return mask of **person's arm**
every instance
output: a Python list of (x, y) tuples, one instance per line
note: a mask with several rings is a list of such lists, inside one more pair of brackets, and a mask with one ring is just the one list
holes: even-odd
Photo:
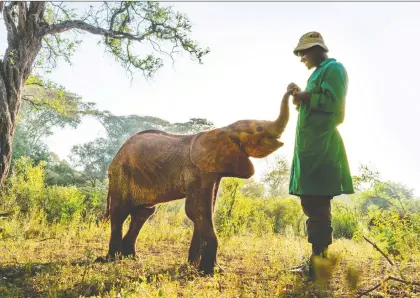
[(312, 90), (299, 92), (294, 95), (293, 102), (296, 106), (303, 102), (308, 103), (310, 110), (315, 110), (327, 112), (338, 112), (344, 110), (344, 103), (347, 90), (347, 75), (345, 69), (339, 64), (335, 63), (329, 66), (328, 66), (324, 73), (320, 87)]
[(311, 110), (317, 110), (327, 112), (340, 112), (344, 109), (345, 99), (347, 88), (348, 80), (346, 72), (344, 68), (340, 64), (334, 63), (327, 67), (323, 76), (322, 81), (320, 87), (313, 90), (312, 91), (309, 96), (309, 106)]

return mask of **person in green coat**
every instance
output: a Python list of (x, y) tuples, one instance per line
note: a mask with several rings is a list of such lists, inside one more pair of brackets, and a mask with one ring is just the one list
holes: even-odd
[(308, 217), (307, 224), (308, 242), (312, 244), (312, 254), (310, 259), (309, 274), (313, 278), (313, 256), (326, 257), (327, 248), (332, 242), (331, 209), (331, 201), (334, 196), (354, 193), (353, 185), (344, 143), (337, 128), (345, 119), (345, 104), (348, 85), (348, 75), (343, 65), (334, 58), (329, 58), (327, 54), (328, 50), (320, 33), (316, 32), (308, 32), (301, 37), (295, 49), (294, 53), (308, 69), (314, 69), (307, 82), (304, 92), (294, 83), (289, 84), (286, 91), (293, 94), (293, 104), (297, 106), (298, 116), (296, 130), (294, 153), (290, 176), (289, 193), (300, 197), (302, 209)]

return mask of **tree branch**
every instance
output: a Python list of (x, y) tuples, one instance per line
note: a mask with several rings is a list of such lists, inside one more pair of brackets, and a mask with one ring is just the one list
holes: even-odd
[(374, 243), (368, 239), (364, 236), (362, 237), (369, 243), (378, 251), (385, 257), (389, 264), (392, 264), (390, 265), (394, 266), (394, 264), (384, 252)]
[(38, 111), (40, 110), (40, 106), (44, 105), (41, 103), (37, 103), (28, 97), (31, 97), (27, 95), (23, 95), (25, 96), (22, 96), (22, 99), (27, 102), (29, 103)]
[(407, 281), (402, 279), (397, 278), (390, 276), (388, 276), (388, 277), (381, 281), (380, 283), (369, 289), (364, 291), (357, 296), (356, 298), (359, 298), (364, 296), (378, 288), (384, 283), (390, 280), (392, 280), (406, 284), (420, 286), (420, 283), (416, 282)]
[(110, 31), (112, 31), (114, 26), (115, 19), (117, 16), (118, 15), (124, 12), (130, 7), (130, 3), (129, 2), (125, 3), (125, 5), (123, 8), (123, 2), (121, 2), (121, 4), (120, 9), (115, 12), (112, 16), (110, 22), (109, 32)]
[(3, 11), (3, 15), (7, 31), (7, 37), (9, 46), (10, 45), (16, 46), (16, 40), (18, 33), (16, 26), (14, 22), (12, 14), (12, 10), (18, 5), (18, 1), (12, 1), (10, 4), (5, 6)]
[(71, 19), (71, 17), (65, 8), (64, 6), (63, 8), (63, 2), (62, 2), (59, 4), (54, 4), (54, 2), (50, 2), (50, 4), (54, 7), (56, 7), (59, 11), (63, 12), (63, 14), (68, 18), (66, 19)]
[(37, 1), (30, 1), (29, 12), (30, 15), (38, 15), (40, 20), (43, 18), (43, 14), (45, 7), (45, 2)]
[(150, 35), (150, 32), (142, 35), (136, 36), (132, 34), (127, 33), (118, 31), (109, 30), (91, 25), (81, 20), (69, 20), (63, 22), (59, 24), (51, 25), (46, 25), (42, 31), (42, 35), (55, 34), (64, 32), (70, 30), (76, 29), (86, 31), (92, 34), (97, 35), (101, 35), (107, 37), (111, 37), (115, 39), (125, 39), (138, 41), (140, 42), (144, 40), (147, 35)]
[(26, 26), (27, 14), (27, 5), (26, 1), (21, 1), (23, 2), (19, 2), (18, 7), (19, 7), (18, 20), (18, 26), (20, 34), (23, 34)]

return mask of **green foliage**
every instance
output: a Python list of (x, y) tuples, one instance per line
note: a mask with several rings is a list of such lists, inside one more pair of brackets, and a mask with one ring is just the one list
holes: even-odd
[(43, 204), (43, 209), (46, 213), (48, 222), (61, 221), (70, 221), (73, 217), (81, 214), (85, 209), (87, 207), (84, 203), (85, 196), (81, 192), (79, 189), (73, 186), (52, 186), (45, 189)]
[(75, 128), (79, 125), (83, 117), (87, 115), (92, 115), (98, 117), (104, 114), (95, 108), (95, 103), (89, 102), (83, 102), (80, 96), (69, 91), (63, 86), (49, 80), (47, 80), (38, 75), (30, 75), (26, 81), (24, 86), (22, 98), (25, 104), (23, 114), (19, 117), (31, 128), (33, 133), (41, 129), (41, 136), (51, 135), (51, 127), (56, 126), (61, 128), (68, 126)]
[(198, 133), (202, 131), (210, 130), (215, 128), (214, 124), (210, 121), (206, 119), (200, 118), (191, 118), (188, 122), (182, 123), (175, 123), (169, 126), (166, 131), (175, 133), (188, 134), (194, 133)]
[(262, 182), (268, 187), (268, 195), (272, 197), (276, 197), (288, 194), (288, 184), (290, 173), (290, 168), (287, 159), (283, 156), (275, 156), (274, 162), (269, 165), (263, 176)]
[(19, 122), (16, 128), (14, 137), (14, 141), (12, 145), (12, 168), (13, 168), (15, 160), (19, 159), (20, 157), (25, 156), (29, 157), (34, 160), (37, 165), (41, 161), (49, 161), (50, 157), (50, 152), (46, 144), (40, 140), (36, 140), (28, 128), (24, 123)]
[(96, 140), (85, 143), (85, 144), (73, 146), (71, 150), (71, 156), (70, 158), (74, 165), (80, 169), (83, 175), (88, 182), (93, 186), (98, 181), (106, 178), (107, 169), (112, 159), (115, 155), (119, 148), (119, 147), (113, 145), (108, 139), (102, 138), (97, 138)]
[[(142, 70), (146, 76), (150, 76), (157, 70), (163, 66), (163, 59), (152, 54), (148, 54), (143, 58), (135, 54), (134, 46), (136, 41), (147, 41), (155, 52), (171, 57), (175, 53), (177, 48), (181, 48), (189, 53), (196, 58), (201, 63), (203, 56), (209, 53), (209, 49), (201, 49), (196, 42), (189, 38), (188, 35), (191, 31), (191, 26), (190, 22), (186, 16), (178, 12), (174, 12), (171, 7), (163, 7), (157, 2), (141, 2), (127, 1), (118, 3), (108, 3), (104, 5), (108, 12), (105, 19), (106, 27), (118, 32), (115, 37), (105, 37), (103, 42), (106, 47), (107, 52), (112, 54), (122, 65), (126, 70), (131, 72), (132, 68)], [(135, 38), (122, 38), (120, 37), (132, 36)]]
[(103, 183), (95, 187), (58, 186), (58, 185), (49, 186), (45, 184), (45, 162), (41, 162), (37, 165), (28, 157), (21, 157), (16, 162), (14, 169), (5, 186), (5, 190), (2, 192), (0, 209), (7, 210), (17, 210), (19, 214), (31, 216), (34, 214), (44, 214), (44, 218), (48, 223), (57, 222), (67, 222), (75, 217), (80, 216), (84, 218), (97, 219), (103, 216), (105, 209), (105, 201), (106, 185)]
[(37, 163), (42, 160), (50, 162), (51, 154), (44, 142), (46, 137), (52, 135), (54, 128), (63, 128), (67, 126), (75, 128), (80, 124), (83, 117), (87, 115), (101, 115), (101, 112), (95, 109), (93, 103), (83, 103), (80, 97), (67, 91), (64, 87), (35, 75), (30, 75), (26, 82), (23, 91), (23, 100), (17, 122), (13, 145), (13, 151), (12, 162), (22, 156), (29, 156)]
[(37, 205), (42, 201), (44, 189), (44, 181), (45, 173), (44, 171), (45, 163), (41, 162), (36, 166), (33, 165), (33, 160), (28, 157), (21, 157), (15, 164), (12, 175), (9, 178), (6, 185), (6, 189), (3, 193), (2, 199), (3, 209), (8, 210), (17, 208), (24, 213), (30, 212), (33, 207)]
[(220, 196), (217, 201), (215, 219), (215, 223), (218, 233), (225, 236), (239, 235), (249, 233), (261, 235), (268, 233), (274, 233), (298, 235), (303, 234), (303, 214), (298, 199), (294, 198), (273, 198), (251, 197), (244, 194), (242, 190), (245, 184), (244, 180), (235, 178), (224, 178), (221, 183), (220, 188)]
[(382, 210), (376, 207), (371, 207), (368, 215), (370, 219), (366, 235), (373, 238), (381, 249), (400, 260), (406, 261), (411, 259), (411, 256), (414, 251), (420, 252), (420, 213), (410, 213), (402, 214), (397, 212), (386, 210)]
[(253, 197), (260, 198), (264, 197), (266, 191), (263, 183), (256, 182), (253, 178), (251, 178), (243, 181), (243, 185), (241, 188), (241, 192), (247, 197)]
[(304, 214), (301, 207), (299, 199), (294, 197), (290, 198), (272, 198), (263, 200), (263, 207), (262, 209), (269, 218), (273, 218), (274, 222), (273, 232), (285, 235), (285, 234), (300, 235), (304, 235)]
[(243, 185), (243, 181), (241, 179), (231, 178), (223, 178), (220, 186), (221, 194), (219, 198), (218, 198), (215, 217), (215, 226), (219, 234), (228, 237), (233, 235), (249, 233), (256, 233), (260, 235), (267, 233), (272, 232), (273, 220), (267, 217), (264, 212), (261, 212), (260, 208), (262, 205), (258, 199), (253, 199), (245, 198), (239, 189)]
[(84, 185), (86, 182), (85, 177), (74, 169), (71, 166), (66, 160), (61, 160), (53, 153), (51, 153), (49, 160), (46, 166), (46, 170), (45, 183), (48, 185), (57, 185), (61, 186), (74, 185)]
[(359, 170), (360, 174), (353, 177), (353, 180), (357, 189), (362, 192), (360, 196), (363, 210), (366, 211), (369, 205), (378, 205), (378, 207), (384, 208), (399, 212), (414, 211), (417, 207), (417, 205), (413, 199), (413, 190), (400, 183), (392, 181), (382, 181), (380, 178), (380, 172), (372, 170), (365, 165), (361, 165)]
[[(37, 68), (49, 72), (56, 67), (60, 59), (64, 59), (67, 63), (71, 63), (71, 59), (81, 42), (78, 34), (67, 34), (70, 32), (62, 32), (75, 29), (86, 31), (103, 37), (100, 43), (104, 45), (106, 52), (113, 57), (132, 75), (133, 70), (141, 70), (146, 77), (150, 77), (164, 65), (164, 58), (174, 59), (174, 54), (184, 51), (188, 53), (200, 63), (205, 55), (209, 53), (209, 48), (203, 49), (190, 36), (192, 26), (186, 15), (174, 11), (172, 7), (164, 7), (158, 2), (122, 1), (124, 2), (110, 2), (90, 4), (88, 9), (83, 13), (79, 10), (69, 8), (66, 3), (49, 2), (43, 16), (43, 22), (49, 24), (52, 29), (47, 31), (43, 38), (42, 49), (38, 56), (35, 64)], [(53, 30), (53, 24), (62, 24), (60, 30)], [(74, 24), (77, 19), (78, 24)]]
[(359, 226), (359, 222), (362, 220), (360, 212), (356, 209), (347, 204), (332, 201), (332, 219), (333, 237), (337, 239), (341, 238), (352, 239), (354, 235), (358, 230)]

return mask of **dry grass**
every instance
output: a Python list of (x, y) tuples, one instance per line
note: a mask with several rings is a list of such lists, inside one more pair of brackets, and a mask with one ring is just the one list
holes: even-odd
[[(107, 250), (109, 231), (109, 226), (83, 226), (58, 227), (50, 230), (50, 234), (30, 239), (0, 240), (0, 297), (206, 297), (355, 297), (359, 293), (376, 285), (388, 274), (399, 277), (398, 273), (368, 242), (358, 243), (347, 240), (336, 240), (330, 249), (330, 255), (338, 257), (338, 262), (331, 274), (332, 278), (323, 286), (306, 282), (303, 276), (290, 273), (287, 269), (301, 263), (309, 254), (310, 247), (304, 238), (287, 235), (283, 236), (268, 234), (261, 237), (249, 235), (237, 236), (227, 239), (220, 238), (218, 256), (219, 265), (225, 269), (224, 273), (217, 273), (212, 277), (202, 277), (186, 264), (187, 253), (191, 234), (191, 224), (182, 216), (171, 216), (161, 213), (147, 223), (141, 232), (137, 244), (138, 260), (125, 260), (102, 264), (93, 262), (96, 256), (105, 255)], [(420, 297), (420, 287), (389, 280), (383, 285), (370, 293), (371, 297)], [(411, 261), (402, 267), (406, 279), (420, 281), (420, 255), (414, 254)], [(356, 288), (351, 289), (348, 276)]]

